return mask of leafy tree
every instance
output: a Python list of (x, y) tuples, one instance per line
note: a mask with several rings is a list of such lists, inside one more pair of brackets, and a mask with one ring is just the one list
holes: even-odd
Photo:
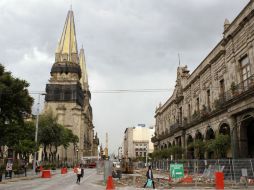
[(204, 141), (200, 139), (198, 139), (188, 145), (188, 149), (190, 149), (194, 148), (194, 157), (197, 159), (202, 159), (206, 150), (206, 145)]
[(183, 153), (183, 148), (179, 146), (172, 146), (166, 149), (159, 150), (155, 150), (151, 155), (151, 158), (154, 159), (167, 159), (171, 157), (171, 155), (173, 155), (175, 159), (181, 158), (181, 154)]
[(63, 146), (66, 151), (71, 142), (75, 145), (78, 143), (79, 139), (77, 136), (72, 133), (72, 131), (57, 123), (57, 118), (53, 116), (53, 114), (49, 112), (40, 116), (39, 123), (38, 137), (38, 141), (43, 147), (43, 160), (48, 161), (56, 161), (56, 156), (58, 149), (59, 146)]
[(31, 113), (31, 109), (33, 102), (33, 98), (29, 95), (28, 90), (29, 84), (24, 80), (19, 79), (12, 76), (10, 72), (6, 72), (3, 65), (0, 64), (0, 134), (5, 134), (0, 136), (0, 147), (4, 145), (8, 145), (9, 147), (16, 146), (20, 143), (21, 138), (24, 134), (24, 116)]
[(28, 160), (30, 154), (34, 153), (38, 148), (34, 140), (35, 128), (34, 122), (30, 121), (26, 122), (25, 121), (22, 127), (18, 126), (16, 128), (17, 131), (15, 132), (17, 133), (15, 137), (14, 138), (11, 134), (9, 137), (10, 139), (7, 141), (11, 144), (7, 146), (12, 146), (16, 153), (17, 155), (18, 153), (20, 157), (25, 160)]
[(218, 134), (215, 139), (209, 141), (207, 147), (208, 151), (213, 151), (215, 153), (215, 157), (218, 158), (226, 158), (226, 156), (227, 152), (230, 147), (230, 136), (228, 135)]

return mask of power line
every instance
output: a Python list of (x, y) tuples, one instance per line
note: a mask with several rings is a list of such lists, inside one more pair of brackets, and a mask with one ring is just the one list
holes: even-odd
[[(92, 90), (89, 92), (97, 94), (102, 93), (154, 93), (169, 92), (175, 90), (175, 88), (166, 88), (168, 89), (163, 88), (159, 89), (161, 88), (150, 89), (143, 88), (139, 89), (112, 89), (96, 90)], [(46, 92), (44, 91), (36, 91), (32, 90), (28, 92), (30, 93), (28, 94), (41, 94)], [(199, 90), (203, 90), (212, 89), (217, 90), (220, 88), (218, 87), (212, 87), (208, 88), (199, 88)], [(6, 92), (0, 91), (0, 94), (16, 94), (10, 91), (4, 91)], [(57, 94), (59, 93), (54, 93)]]

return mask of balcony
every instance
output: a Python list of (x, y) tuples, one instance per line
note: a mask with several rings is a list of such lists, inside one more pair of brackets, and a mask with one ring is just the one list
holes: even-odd
[(215, 110), (210, 110), (210, 108), (203, 107), (201, 111), (195, 112), (194, 113), (190, 122), (185, 125), (184, 126), (185, 129), (189, 128), (217, 115), (224, 111), (233, 104), (243, 100), (245, 98), (249, 97), (253, 97), (254, 93), (254, 75), (252, 75), (252, 76), (248, 78), (240, 83), (236, 85), (232, 83), (231, 88), (231, 89), (220, 95), (218, 99), (214, 101)]
[(180, 123), (176, 123), (170, 126), (170, 134), (177, 132), (182, 129), (182, 125)]
[(244, 98), (253, 97), (254, 95), (254, 75), (252, 75), (252, 76), (248, 78), (240, 83), (235, 85), (232, 85), (230, 90), (226, 91), (225, 93), (220, 95), (218, 99), (214, 101), (215, 110), (211, 110), (210, 107), (206, 107), (204, 104), (200, 111), (195, 111), (190, 120), (186, 118), (183, 118), (183, 122), (181, 123), (178, 122), (168, 127), (169, 131), (167, 130), (166, 132), (159, 135), (157, 134), (151, 139), (153, 143), (154, 143), (167, 138), (174, 135), (177, 132), (186, 129), (190, 128), (208, 119), (220, 114), (226, 110), (233, 104), (243, 100)]
[(225, 101), (223, 102), (227, 102), (240, 96), (240, 97), (247, 92), (252, 91), (253, 91), (254, 87), (254, 75), (251, 76), (245, 80), (238, 84), (231, 83), (231, 89), (226, 92), (225, 93), (221, 95), (221, 98)]

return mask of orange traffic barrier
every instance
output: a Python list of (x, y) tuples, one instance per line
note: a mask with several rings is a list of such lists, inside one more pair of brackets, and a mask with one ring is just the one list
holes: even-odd
[(115, 189), (115, 187), (113, 181), (112, 176), (108, 176), (107, 185), (106, 190), (110, 190)]
[(194, 177), (188, 176), (182, 179), (183, 184), (184, 183), (193, 183), (193, 178)]
[(61, 174), (66, 174), (67, 172), (67, 168), (65, 167), (63, 168), (61, 168)]
[(224, 173), (222, 172), (215, 172), (215, 183), (216, 189), (224, 189)]
[(51, 174), (50, 170), (42, 170), (42, 176), (40, 177), (45, 178), (51, 178)]

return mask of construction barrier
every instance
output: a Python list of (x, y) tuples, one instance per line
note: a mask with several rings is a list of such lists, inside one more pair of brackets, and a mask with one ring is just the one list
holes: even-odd
[(111, 190), (115, 189), (115, 185), (114, 185), (112, 176), (108, 176), (107, 185), (106, 190)]
[(215, 172), (215, 185), (216, 189), (224, 189), (224, 176), (223, 172)]
[(51, 178), (51, 171), (49, 170), (42, 170), (42, 176), (40, 177), (45, 178)]
[(66, 174), (67, 172), (67, 168), (65, 167), (66, 168), (61, 168), (61, 174)]

